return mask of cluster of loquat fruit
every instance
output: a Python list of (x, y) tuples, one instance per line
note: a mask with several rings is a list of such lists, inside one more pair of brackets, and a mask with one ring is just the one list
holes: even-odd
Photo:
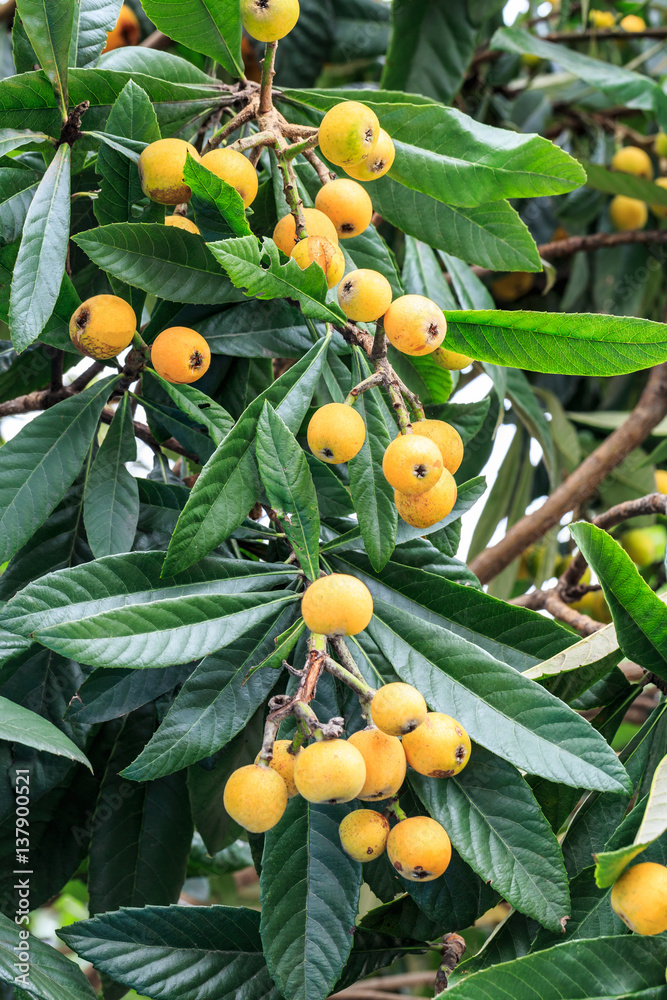
[[(616, 19), (617, 15), (612, 10), (590, 9), (588, 19), (593, 28), (602, 30), (611, 29), (616, 26)], [(643, 32), (646, 28), (646, 23), (642, 17), (634, 14), (629, 14), (621, 18), (618, 23), (618, 27), (629, 33)]]
[[(644, 228), (648, 220), (648, 208), (660, 219), (667, 218), (667, 205), (648, 205), (642, 200), (622, 195), (616, 195), (611, 202), (609, 208), (610, 219), (613, 226), (617, 231), (629, 231)], [(611, 161), (611, 169), (653, 181), (654, 173), (652, 160), (645, 150), (636, 146), (626, 146), (617, 150)], [(660, 132), (654, 138), (654, 151), (661, 159), (667, 156), (667, 134)], [(662, 176), (655, 179), (656, 186), (667, 188), (667, 176)]]
[[(233, 771), (224, 789), (224, 807), (232, 818), (248, 831), (259, 833), (269, 830), (281, 820), (289, 798), (299, 795), (311, 803), (331, 805), (357, 800), (372, 803), (395, 798), (403, 784), (408, 763), (416, 772), (439, 779), (459, 774), (470, 758), (472, 743), (459, 722), (442, 713), (429, 712), (422, 694), (411, 685), (392, 681), (374, 692), (369, 687), (370, 718), (368, 727), (345, 738), (319, 738), (303, 747), (299, 738), (274, 740), (271, 754), (259, 753), (254, 763)], [(383, 813), (364, 807), (348, 813), (338, 827), (342, 848), (358, 862), (372, 861), (386, 850), (394, 868), (403, 878), (413, 881), (432, 881), (445, 871), (452, 855), (449, 835), (439, 823), (427, 816), (407, 817), (392, 803)], [(302, 614), (307, 627), (314, 635), (355, 636), (369, 625), (373, 612), (372, 596), (362, 580), (343, 574), (329, 574), (310, 584), (302, 598)], [(400, 820), (390, 828), (391, 814)]]

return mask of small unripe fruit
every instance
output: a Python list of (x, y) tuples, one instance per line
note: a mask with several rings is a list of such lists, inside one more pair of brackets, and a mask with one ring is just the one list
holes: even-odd
[[(667, 218), (667, 205), (650, 205), (651, 209), (658, 218)], [(667, 188), (667, 177), (660, 177), (656, 179), (655, 183), (662, 188)]]
[(440, 448), (429, 438), (414, 433), (399, 436), (387, 446), (383, 458), (383, 472), (390, 485), (404, 493), (416, 495), (424, 493), (436, 484), (443, 471), (443, 462)]
[(340, 239), (351, 238), (365, 231), (370, 224), (373, 212), (372, 202), (366, 190), (359, 184), (352, 180), (344, 179), (337, 179), (327, 183), (318, 191), (315, 201), (315, 208), (324, 213), (334, 224)]
[(655, 475), (656, 491), (662, 494), (667, 494), (667, 470), (661, 469), (655, 469)]
[(456, 502), (457, 496), (457, 489), (455, 481), (447, 469), (443, 469), (442, 474), (436, 485), (426, 492), (418, 495), (403, 493), (396, 489), (394, 497), (398, 512), (402, 519), (412, 526), (418, 528), (427, 528), (439, 522), (451, 512)]
[(151, 348), (151, 361), (157, 373), (166, 380), (175, 384), (189, 384), (195, 382), (204, 375), (210, 365), (211, 353), (207, 342), (200, 334), (190, 328), (174, 327), (162, 331), (154, 341)]
[(495, 280), (491, 284), (491, 290), (495, 299), (504, 303), (511, 303), (529, 292), (533, 286), (534, 282), (534, 275), (529, 272), (512, 272), (500, 278)]
[(257, 171), (248, 158), (235, 149), (212, 149), (201, 158), (201, 164), (214, 174), (236, 189), (241, 197), (246, 208), (250, 206), (257, 196), (258, 188), (258, 180)]
[(311, 236), (298, 242), (292, 251), (291, 256), (303, 271), (315, 262), (324, 272), (328, 288), (332, 288), (339, 283), (344, 274), (345, 268), (345, 258), (339, 247), (325, 237), (317, 236)]
[(364, 758), (366, 769), (366, 780), (358, 796), (362, 801), (377, 801), (389, 798), (397, 793), (404, 781), (406, 772), (406, 758), (400, 739), (374, 728), (360, 731), (353, 734), (348, 738), (348, 742), (355, 746)]
[(379, 688), (372, 700), (370, 708), (373, 721), (378, 728), (387, 734), (396, 737), (403, 737), (414, 730), (424, 722), (428, 711), (426, 703), (420, 692), (411, 685), (400, 682), (392, 682)]
[(139, 20), (133, 10), (127, 4), (123, 4), (121, 8), (117, 22), (114, 28), (111, 32), (107, 32), (107, 41), (103, 53), (122, 47), (137, 45), (141, 37), (141, 28)]
[(648, 217), (648, 210), (646, 204), (642, 201), (621, 195), (617, 195), (612, 199), (609, 209), (610, 218), (613, 226), (617, 231), (628, 231), (642, 229), (646, 224)]
[(667, 539), (667, 532), (664, 526), (659, 524), (640, 528), (632, 529), (621, 536), (620, 543), (635, 564), (640, 568), (645, 568), (664, 559)]
[(454, 719), (444, 713), (429, 712), (424, 721), (418, 728), (404, 737), (403, 746), (408, 763), (419, 773), (436, 778), (447, 778), (457, 774), (467, 765), (471, 752), (471, 744), (470, 739), (464, 728)]
[(657, 156), (662, 158), (667, 157), (667, 133), (660, 131), (655, 135), (654, 142), (654, 150)]
[(375, 811), (367, 809), (359, 809), (351, 812), (343, 819), (339, 827), (339, 833), (342, 847), (347, 854), (355, 860), (362, 863), (373, 860), (384, 853), (390, 828), (389, 821), (381, 814)]
[(197, 235), (201, 235), (199, 229), (194, 222), (186, 217), (179, 215), (173, 215), (165, 217), (165, 225), (172, 227), (179, 228)]
[(373, 612), (373, 601), (369, 590), (363, 582), (350, 575), (334, 573), (314, 581), (306, 590), (302, 600), (301, 612), (307, 627), (312, 633), (328, 635), (355, 635), (364, 630), (370, 622)]
[(612, 157), (611, 166), (612, 169), (648, 179), (650, 181), (653, 177), (653, 168), (651, 160), (647, 153), (641, 148), (634, 146), (627, 146), (618, 150)]
[[(306, 229), (308, 236), (320, 236), (324, 237), (334, 244), (338, 244), (338, 237), (335, 226), (325, 214), (313, 208), (304, 208), (303, 211)], [(272, 235), (273, 241), (286, 256), (290, 256), (298, 240), (296, 233), (296, 223), (293, 215), (289, 213), (278, 221)]]
[(233, 820), (251, 833), (263, 833), (277, 824), (285, 811), (288, 797), (285, 783), (276, 770), (257, 764), (252, 764), (241, 767), (232, 773), (225, 786), (223, 800), (224, 808)]
[(298, 0), (241, 0), (241, 16), (243, 27), (252, 38), (262, 42), (273, 42), (285, 37), (294, 27), (298, 21), (300, 10)]
[(433, 352), (431, 356), (438, 365), (446, 370), (461, 370), (470, 366), (473, 362), (472, 358), (456, 352), (440, 347)]
[(639, 17), (640, 16), (630, 14), (620, 20), (619, 26), (627, 32), (632, 33), (641, 32), (646, 30), (646, 24), (643, 18)]
[(459, 433), (453, 426), (444, 421), (432, 419), (417, 420), (413, 425), (413, 431), (415, 435), (427, 437), (439, 448), (443, 461), (443, 465), (452, 475), (456, 473), (462, 462), (464, 451), (463, 442)]
[(444, 313), (432, 300), (420, 295), (408, 294), (395, 299), (389, 307), (384, 316), (384, 328), (388, 339), (395, 348), (403, 353), (413, 356), (429, 355), (441, 345), (445, 337), (447, 325)]
[(615, 883), (611, 892), (611, 904), (614, 911), (634, 933), (651, 936), (667, 931), (667, 868), (660, 864), (649, 862), (642, 862), (626, 870)]
[(354, 101), (346, 101), (331, 108), (325, 115), (319, 128), (319, 146), (324, 156), (334, 164), (345, 167), (360, 163), (374, 150), (380, 134), (380, 126), (377, 117), (373, 111), (362, 103)]
[(294, 780), (298, 791), (307, 801), (323, 804), (336, 804), (350, 801), (357, 797), (365, 782), (366, 772), (364, 758), (358, 750), (346, 740), (339, 739), (314, 742), (303, 749), (296, 761), (294, 771)]
[(594, 28), (603, 29), (608, 29), (613, 27), (615, 23), (615, 14), (611, 11), (595, 9), (591, 9), (589, 12), (589, 22)]
[(391, 863), (400, 876), (408, 880), (418, 882), (426, 882), (434, 880), (444, 873), (451, 861), (451, 843), (448, 835), (441, 825), (429, 817), (417, 816), (401, 821), (390, 831), (387, 843), (387, 850)]
[(338, 301), (346, 316), (356, 322), (375, 322), (383, 316), (391, 304), (393, 292), (388, 280), (379, 272), (369, 269), (360, 269), (348, 273), (340, 285), (338, 291)]
[[(289, 751), (292, 745), (292, 740), (286, 739), (281, 740), (276, 740), (273, 745), (273, 755), (269, 766), (278, 773), (285, 783), (287, 791), (288, 798), (292, 798), (298, 794), (296, 786), (294, 782), (294, 767), (296, 759), (301, 752), (301, 747), (295, 755)], [(255, 764), (259, 763), (261, 754), (261, 750), (255, 759)]]
[(319, 408), (309, 422), (307, 433), (308, 444), (313, 454), (320, 460), (330, 464), (338, 464), (347, 462), (358, 454), (365, 440), (366, 429), (362, 416), (354, 409), (345, 403), (329, 403)]
[(174, 205), (189, 201), (192, 195), (190, 187), (184, 182), (183, 173), (188, 154), (199, 161), (200, 157), (198, 151), (191, 144), (179, 139), (162, 139), (152, 143), (141, 152), (138, 165), (139, 175), (143, 191), (150, 199), (161, 204)]
[(70, 338), (74, 346), (83, 354), (97, 360), (103, 360), (115, 357), (132, 342), (137, 326), (136, 316), (133, 309), (125, 300), (113, 295), (101, 294), (88, 299), (79, 306), (70, 319), (69, 328)]
[(359, 163), (343, 165), (346, 172), (350, 176), (359, 181), (368, 182), (378, 179), (388, 172), (392, 167), (395, 157), (395, 148), (392, 138), (381, 128), (378, 140), (372, 151)]

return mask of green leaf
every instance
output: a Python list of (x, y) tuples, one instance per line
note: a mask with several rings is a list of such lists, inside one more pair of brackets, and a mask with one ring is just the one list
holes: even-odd
[[(116, 222), (129, 222), (132, 218), (132, 207), (143, 195), (136, 166), (125, 156), (108, 145), (102, 145), (97, 156), (97, 171), (101, 175), (100, 194), (93, 204), (96, 219), (102, 226)], [(120, 93), (110, 112), (107, 123), (108, 130), (126, 137), (149, 143), (160, 139), (160, 131), (155, 112), (148, 95), (140, 86), (130, 80)], [(107, 6), (109, 0), (103, 0)]]
[(523, 372), (517, 369), (509, 369), (507, 373), (507, 395), (511, 402), (515, 412), (526, 428), (529, 434), (537, 440), (543, 449), (543, 459), (548, 472), (552, 489), (558, 482), (558, 469), (556, 461), (555, 447), (550, 426), (541, 407), (538, 402), (531, 386)]
[(613, 625), (607, 625), (550, 658), (523, 672), (525, 676), (540, 682), (549, 690), (567, 703), (571, 703), (599, 679), (607, 675), (613, 667), (617, 665), (622, 657)]
[(287, 426), (269, 403), (265, 402), (257, 424), (256, 454), (259, 471), (270, 504), (276, 511), (299, 564), (311, 582), (319, 578), (319, 553), (320, 521), (316, 491), (304, 452)]
[[(96, 994), (81, 970), (65, 955), (32, 935), (26, 936), (28, 931), (0, 913), (0, 980), (11, 985), (30, 987), (30, 996), (46, 1000), (95, 1000)], [(31, 958), (25, 973), (19, 971), (18, 976), (25, 975), (25, 979), (17, 979), (17, 951), (25, 950), (28, 944)]]
[(287, 1000), (309, 1000), (328, 996), (339, 977), (351, 951), (361, 880), (361, 866), (346, 855), (339, 844), (338, 825), (349, 810), (347, 806), (320, 806), (296, 797), (290, 800), (281, 821), (266, 834), (262, 863), (261, 886), (262, 915), (261, 922), (262, 943), (270, 975)]
[(157, 709), (150, 703), (114, 723), (114, 740), (109, 752), (91, 822), (92, 834), (88, 866), (89, 906), (91, 915), (117, 909), (121, 906), (167, 905), (178, 901), (185, 877), (193, 830), (185, 772), (136, 786), (122, 778), (120, 773), (152, 736)]
[(0, 172), (0, 230), (2, 234), (2, 242), (11, 243), (20, 238), (30, 204), (38, 188), (42, 175), (34, 171), (4, 167)]
[(94, 263), (121, 281), (171, 301), (218, 304), (236, 300), (240, 297), (224, 274), (199, 236), (176, 228), (157, 224), (119, 223), (101, 227), (77, 234), (73, 239)]
[(230, 742), (247, 724), (257, 710), (265, 701), (278, 678), (273, 671), (264, 670), (247, 679), (248, 667), (274, 648), (274, 641), (296, 613), (295, 607), (290, 606), (286, 609), (277, 609), (272, 620), (256, 623), (244, 631), (223, 650), (208, 656), (198, 665), (186, 681), (157, 731), (135, 759), (125, 769), (124, 776), (134, 781), (144, 781), (166, 775), (211, 756)]
[(243, 61), (241, 55), (241, 37), (242, 31), (239, 5), (236, 0), (142, 0), (144, 10), (158, 28), (170, 38), (217, 61), (233, 76), (244, 78)]
[(79, 698), (72, 701), (66, 712), (66, 719), (89, 724), (117, 719), (171, 691), (186, 679), (190, 670), (190, 665), (148, 671), (136, 670), (96, 669), (77, 691)]
[(183, 175), (184, 179), (192, 189), (192, 206), (194, 210), (196, 222), (201, 229), (213, 232), (216, 237), (232, 235), (240, 237), (251, 236), (252, 232), (247, 220), (243, 200), (236, 189), (188, 154)]
[(0, 156), (4, 156), (8, 153), (20, 147), (28, 145), (40, 145), (45, 142), (53, 143), (52, 137), (43, 133), (30, 130), (19, 130), (12, 128), (4, 128), (0, 130)]
[(626, 656), (663, 678), (667, 678), (667, 607), (641, 577), (635, 565), (619, 544), (604, 530), (582, 521), (570, 526), (570, 531), (590, 566), (599, 577), (605, 598), (613, 616), (618, 642)]
[(397, 544), (436, 533), (459, 520), (463, 514), (467, 513), (477, 501), (486, 492), (486, 481), (484, 477), (478, 477), (462, 484), (458, 488), (456, 501), (452, 510), (445, 518), (426, 529), (415, 528), (400, 520), (397, 531)]
[(51, 82), (61, 108), (63, 121), (67, 117), (68, 105), (68, 63), (74, 16), (75, 0), (60, 0), (56, 3), (45, 0), (18, 0), (17, 6), (23, 25), (40, 64)]
[(441, 253), (440, 257), (449, 274), (461, 308), (466, 309), (494, 309), (494, 301), (490, 292), (480, 279), (465, 262), (449, 254)]
[(218, 445), (234, 425), (233, 419), (222, 406), (194, 386), (185, 384), (181, 385), (172, 384), (163, 379), (153, 369), (147, 369), (147, 373), (156, 380), (161, 387), (170, 397), (179, 409), (195, 422), (203, 425), (214, 443)]
[[(161, 1000), (200, 1000), (204, 991), (214, 989), (216, 1000), (280, 1000), (278, 991), (272, 984), (263, 955), (259, 931), (260, 915), (253, 909), (215, 905), (209, 907), (153, 906), (127, 909), (78, 922), (57, 932), (67, 945), (115, 980), (142, 993), (154, 992), (158, 983)], [(70, 1000), (60, 993), (47, 1000)]]
[(611, 194), (621, 194), (625, 196), (646, 201), (650, 205), (667, 205), (667, 189), (649, 180), (616, 170), (612, 170), (602, 165), (584, 161), (583, 166), (587, 175), (586, 186)]
[(664, 968), (664, 940), (660, 937), (641, 937), (634, 934), (588, 940), (575, 940), (472, 974), (439, 996), (443, 1000), (488, 1000), (489, 996), (507, 995), (519, 1000), (624, 1000), (633, 997), (661, 1000), (667, 995)]
[(460, 855), (513, 906), (553, 930), (562, 931), (569, 914), (569, 894), (567, 877), (559, 844), (526, 782), (512, 765), (475, 745), (469, 763), (456, 777), (438, 781), (413, 773), (410, 780), (431, 816), (443, 825)]
[(96, 430), (101, 412), (118, 377), (113, 377), (95, 383), (80, 394), (59, 403), (26, 424), (20, 432), (0, 449), (0, 560), (5, 562), (22, 547), (56, 507), (78, 474)]
[(634, 72), (612, 62), (595, 59), (561, 45), (543, 40), (519, 28), (500, 28), (491, 39), (490, 48), (509, 52), (533, 54), (554, 62), (576, 78), (601, 91), (615, 102), (664, 114), (664, 96), (658, 83), (648, 76)]
[(17, 742), (53, 754), (66, 757), (84, 764), (93, 770), (87, 758), (72, 741), (52, 723), (34, 712), (22, 707), (4, 697), (0, 697), (0, 739), (12, 742)]
[(9, 323), (14, 345), (19, 352), (25, 349), (40, 335), (53, 311), (58, 298), (65, 269), (70, 221), (70, 168), (71, 150), (67, 144), (62, 144), (43, 177), (27, 212), (21, 244), (13, 275), (10, 299)]
[(96, 666), (164, 667), (202, 656), (223, 648), (254, 623), (266, 619), (297, 599), (294, 594), (258, 593), (206, 597), (200, 595), (180, 600), (177, 613), (170, 603), (155, 601), (144, 607), (130, 607), (95, 615), (85, 619), (39, 628), (34, 637), (45, 646), (81, 662)]
[[(281, 264), (278, 249), (271, 239), (264, 238), (261, 247), (256, 237), (249, 236), (236, 239), (228, 239), (209, 245), (209, 249), (225, 270), (235, 287), (245, 289), (247, 295), (262, 299), (275, 299), (288, 298), (299, 302), (304, 315), (319, 321), (343, 325), (346, 321), (341, 309), (334, 303), (326, 304), (327, 284), (323, 269), (318, 265), (312, 264), (304, 271), (291, 257), (285, 264)], [(268, 267), (261, 266), (268, 257)]]
[(620, 792), (628, 787), (630, 779), (603, 737), (587, 722), (553, 696), (483, 650), (441, 628), (374, 597), (374, 617), (367, 631), (403, 681), (418, 685), (431, 709), (451, 714), (465, 727), (472, 739), (522, 770), (574, 787)]
[(455, 297), (449, 285), (444, 276), (442, 268), (434, 251), (426, 244), (410, 236), (406, 236), (406, 242), (402, 276), (407, 293), (423, 295), (430, 298), (443, 309), (454, 309), (457, 305)]
[(312, 347), (313, 339), (302, 311), (285, 300), (274, 300), (265, 302), (253, 299), (240, 304), (232, 306), (203, 320), (194, 321), (192, 325), (208, 342), (213, 352), (230, 356), (256, 358), (301, 357)]
[(265, 401), (274, 407), (292, 433), (297, 432), (309, 406), (327, 354), (330, 339), (324, 338), (314, 345), (310, 352), (252, 402), (206, 464), (192, 490), (187, 504), (180, 517), (170, 544), (163, 572), (168, 575), (192, 564), (209, 552), (239, 526), (261, 494), (262, 489), (254, 451), (257, 424)]
[(75, 0), (73, 25), (69, 55), (69, 65), (73, 67), (85, 67), (96, 63), (107, 41), (107, 33), (113, 29), (118, 19), (122, 0)]
[(667, 358), (667, 326), (635, 317), (621, 317), (605, 315), (526, 312), (518, 310), (484, 310), (480, 311), (444, 311), (448, 322), (447, 337), (448, 348), (490, 363), (545, 373), (571, 374), (599, 377), (633, 372), (659, 363)]
[(129, 397), (126, 393), (119, 404), (110, 427), (94, 460), (86, 485), (84, 504), (84, 523), (89, 544), (95, 558), (131, 551), (134, 540), (139, 514), (139, 494), (137, 481), (127, 469), (125, 463), (136, 460), (137, 449)]
[[(393, 490), (385, 478), (382, 468), (382, 459), (389, 442), (396, 436), (397, 428), (390, 419), (378, 390), (372, 389), (358, 397), (356, 404), (366, 426), (366, 435), (361, 450), (348, 464), (351, 493), (366, 551), (374, 570), (378, 573), (385, 566), (395, 548), (398, 519)], [(370, 374), (370, 369), (359, 350), (355, 348), (355, 381), (359, 382)]]

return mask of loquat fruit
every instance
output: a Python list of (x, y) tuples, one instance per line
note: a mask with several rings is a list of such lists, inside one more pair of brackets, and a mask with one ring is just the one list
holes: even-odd
[(381, 814), (371, 809), (359, 809), (351, 812), (343, 819), (339, 827), (339, 834), (343, 850), (355, 860), (362, 863), (373, 860), (384, 853), (390, 828), (389, 821)]
[[(667, 218), (667, 205), (651, 205), (650, 207), (654, 214), (659, 218)], [(667, 177), (660, 177), (655, 180), (655, 184), (663, 188), (667, 188)]]
[(580, 600), (572, 603), (571, 607), (599, 622), (608, 623), (612, 622), (612, 616), (602, 591), (589, 591), (584, 594)]
[(611, 169), (652, 180), (653, 176), (653, 166), (650, 158), (644, 150), (635, 146), (625, 146), (615, 152), (611, 161)]
[(646, 205), (643, 201), (617, 194), (612, 200), (609, 207), (610, 219), (614, 228), (618, 231), (627, 231), (641, 229), (645, 226), (648, 218), (648, 210)]
[(294, 771), (294, 780), (299, 794), (309, 802), (324, 804), (336, 804), (346, 802), (356, 798), (364, 785), (366, 772), (364, 759), (359, 750), (344, 739), (333, 739), (314, 742), (303, 749), (296, 760)]
[(440, 347), (430, 355), (438, 365), (446, 370), (461, 370), (468, 367), (473, 363), (473, 359), (462, 354)]
[(418, 495), (430, 490), (437, 482), (443, 472), (443, 461), (441, 452), (437, 445), (427, 437), (413, 433), (398, 436), (389, 444), (384, 453), (382, 466), (385, 477), (391, 486), (403, 493)]
[(165, 225), (172, 227), (179, 228), (197, 235), (201, 235), (200, 231), (194, 222), (186, 217), (179, 215), (173, 215), (165, 217)]
[(387, 851), (392, 865), (400, 876), (410, 881), (421, 882), (432, 881), (444, 873), (451, 861), (451, 843), (448, 835), (442, 826), (430, 817), (417, 816), (403, 820), (391, 829), (387, 841)]
[(656, 491), (662, 494), (667, 494), (667, 470), (663, 469), (655, 469), (655, 477)]
[(313, 454), (319, 459), (329, 464), (338, 464), (347, 462), (356, 456), (363, 445), (366, 435), (366, 429), (362, 416), (352, 407), (343, 403), (331, 403), (320, 406), (309, 422), (307, 433), (308, 444)]
[(180, 327), (172, 327), (161, 332), (151, 346), (151, 361), (157, 373), (167, 381), (176, 384), (189, 384), (195, 382), (204, 375), (210, 365), (211, 353), (207, 341), (198, 333), (190, 328)]
[(315, 262), (324, 272), (328, 288), (332, 288), (339, 283), (344, 274), (345, 266), (345, 259), (343, 253), (337, 245), (326, 238), (321, 236), (310, 236), (298, 242), (292, 250), (291, 256), (303, 271)]
[(241, 18), (243, 26), (251, 37), (262, 42), (274, 42), (286, 36), (295, 26), (299, 17), (300, 9), (298, 0), (241, 0)]
[(345, 574), (334, 573), (318, 579), (308, 586), (303, 596), (301, 610), (307, 628), (314, 633), (328, 635), (355, 635), (364, 630), (370, 622), (373, 612), (373, 602), (370, 592), (364, 583), (355, 577)]
[(392, 345), (401, 352), (413, 356), (429, 355), (441, 345), (445, 337), (447, 325), (443, 311), (431, 300), (421, 295), (410, 294), (399, 297), (392, 302), (384, 316), (384, 327), (387, 337)]
[(270, 829), (278, 823), (284, 813), (288, 798), (287, 788), (284, 781), (278, 772), (266, 766), (255, 763), (238, 768), (230, 776), (225, 786), (223, 797), (224, 808), (233, 820), (247, 830), (254, 833), (262, 833)]
[(655, 135), (654, 142), (654, 151), (656, 155), (662, 158), (667, 157), (667, 133), (660, 131)]
[(258, 190), (258, 180), (257, 171), (248, 158), (238, 151), (232, 149), (219, 148), (210, 150), (201, 157), (201, 165), (233, 187), (242, 198), (245, 208), (249, 207), (256, 198)]
[(454, 719), (444, 713), (429, 712), (422, 724), (403, 738), (403, 747), (408, 762), (416, 771), (429, 777), (444, 778), (458, 774), (467, 765), (471, 752), (471, 744), (470, 739), (464, 728)]
[(455, 481), (447, 469), (443, 469), (441, 476), (435, 485), (428, 491), (418, 495), (403, 493), (395, 489), (394, 498), (398, 512), (402, 519), (412, 526), (418, 528), (427, 528), (439, 522), (451, 512), (456, 502), (457, 496), (457, 489)]
[(463, 442), (459, 433), (454, 427), (445, 421), (433, 419), (424, 419), (415, 422), (413, 426), (414, 434), (429, 438), (439, 449), (442, 456), (444, 468), (454, 475), (460, 466), (463, 458), (464, 450)]
[(611, 892), (611, 904), (614, 911), (633, 932), (643, 935), (651, 936), (667, 931), (667, 867), (658, 863), (644, 862), (635, 865), (626, 870), (615, 883)]
[(137, 45), (141, 38), (141, 28), (139, 20), (133, 10), (126, 4), (122, 4), (116, 25), (111, 32), (107, 32), (107, 41), (103, 53), (122, 47)]
[(345, 168), (351, 165), (361, 163), (368, 154), (372, 153), (379, 139), (380, 127), (376, 114), (364, 104), (354, 101), (346, 101), (336, 105), (325, 114), (319, 129), (319, 145), (323, 155), (331, 162)]
[(324, 213), (334, 224), (340, 239), (352, 238), (365, 231), (370, 224), (373, 212), (372, 202), (366, 190), (355, 181), (346, 179), (336, 179), (327, 183), (318, 191), (315, 201), (315, 208)]
[[(294, 767), (297, 756), (302, 752), (300, 747), (295, 755), (291, 752), (292, 740), (288, 739), (280, 739), (274, 741), (273, 748), (273, 755), (269, 766), (278, 773), (286, 785), (288, 798), (292, 798), (298, 794), (296, 786), (294, 782)], [(255, 764), (258, 764), (260, 760), (261, 750), (255, 759)]]
[[(322, 236), (337, 245), (338, 237), (335, 226), (325, 214), (314, 208), (304, 208), (303, 212), (307, 234), (311, 236)], [(296, 226), (294, 216), (290, 212), (279, 220), (274, 229), (272, 236), (274, 243), (286, 256), (290, 256), (298, 240), (296, 234)]]
[(343, 311), (348, 318), (356, 322), (375, 322), (385, 313), (391, 304), (393, 292), (388, 280), (380, 273), (371, 269), (358, 269), (347, 274), (338, 289), (338, 301)]
[(534, 275), (529, 272), (511, 272), (495, 280), (491, 284), (491, 290), (495, 299), (504, 303), (509, 303), (515, 301), (529, 292), (533, 286), (534, 282)]
[(414, 730), (423, 723), (428, 711), (426, 703), (421, 693), (414, 686), (401, 682), (392, 682), (379, 687), (372, 699), (370, 709), (373, 722), (382, 732), (395, 737), (403, 737)]
[(392, 139), (384, 129), (380, 129), (378, 140), (372, 151), (359, 163), (343, 165), (346, 173), (358, 181), (368, 182), (378, 179), (386, 174), (392, 167), (395, 157), (395, 147)]
[(615, 23), (615, 16), (612, 11), (596, 9), (590, 9), (588, 18), (589, 22), (594, 28), (601, 29), (608, 29), (613, 27)]
[(150, 199), (161, 204), (174, 205), (189, 201), (192, 195), (190, 187), (184, 182), (183, 171), (188, 155), (199, 161), (200, 157), (194, 146), (180, 139), (170, 138), (157, 140), (145, 148), (139, 157), (138, 170), (143, 191)]
[(624, 31), (631, 33), (641, 32), (646, 30), (646, 22), (640, 16), (629, 14), (620, 20), (619, 25)]
[(624, 533), (620, 538), (620, 543), (635, 564), (640, 568), (645, 568), (657, 562), (661, 562), (665, 556), (667, 537), (667, 531), (662, 523), (641, 528), (635, 528)]
[(69, 328), (70, 339), (79, 352), (98, 361), (115, 357), (132, 342), (137, 326), (136, 316), (133, 309), (125, 300), (113, 295), (101, 294), (85, 300), (75, 311), (70, 319)]
[(359, 731), (349, 736), (348, 742), (355, 746), (363, 756), (366, 767), (366, 780), (357, 797), (363, 801), (376, 801), (388, 798), (396, 794), (404, 782), (406, 771), (406, 757), (400, 740), (396, 737), (388, 734), (377, 728), (372, 728)]

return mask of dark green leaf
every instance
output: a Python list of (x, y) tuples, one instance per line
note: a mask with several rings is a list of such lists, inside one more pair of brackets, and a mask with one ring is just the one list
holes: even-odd
[(48, 135), (30, 130), (19, 130), (12, 128), (4, 128), (0, 130), (0, 156), (4, 156), (9, 152), (20, 147), (28, 145), (40, 145), (45, 142), (49, 142), (53, 144), (53, 139)]
[(90, 724), (104, 722), (121, 717), (170, 691), (185, 680), (191, 669), (191, 665), (151, 670), (146, 670), (102, 668), (94, 671), (78, 690), (66, 713), (68, 719)]
[(0, 698), (0, 739), (12, 742), (17, 742), (53, 754), (66, 757), (91, 767), (87, 758), (69, 738), (48, 720), (33, 712), (5, 698)]
[(312, 347), (313, 339), (303, 314), (299, 309), (284, 300), (274, 300), (267, 302), (254, 299), (231, 307), (204, 320), (193, 322), (193, 326), (208, 342), (212, 352), (231, 356), (257, 358), (290, 357), (300, 357)]
[(29, 207), (36, 192), (41, 178), (41, 174), (28, 170), (5, 167), (0, 172), (0, 231), (2, 235), (2, 243), (12, 243), (21, 236)]
[(43, 176), (26, 215), (21, 244), (13, 275), (10, 300), (9, 323), (14, 345), (19, 352), (25, 349), (40, 335), (51, 315), (59, 295), (65, 269), (70, 221), (70, 147), (65, 144), (60, 146), (53, 160)]
[(137, 480), (127, 470), (125, 463), (136, 460), (136, 443), (129, 396), (125, 394), (119, 404), (110, 427), (95, 458), (87, 481), (84, 502), (84, 520), (88, 541), (95, 558), (127, 552), (132, 548), (139, 515), (139, 496)]
[(17, 979), (16, 957), (17, 951), (24, 950), (27, 943), (25, 937), (26, 931), (24, 927), (19, 927), (15, 921), (0, 914), (0, 979), (6, 983), (29, 986), (31, 997), (37, 997), (41, 1000), (94, 1000), (96, 994), (81, 970), (74, 965), (70, 959), (54, 948), (32, 935), (29, 938), (30, 961), (25, 972), (19, 971), (18, 975), (24, 974), (26, 978), (22, 981)]
[(246, 218), (243, 200), (234, 187), (230, 185), (192, 157), (188, 156), (183, 175), (192, 190), (192, 205), (197, 223), (200, 228), (215, 234), (216, 238), (232, 235), (241, 237), (253, 235)]
[(95, 64), (107, 42), (107, 33), (113, 29), (118, 19), (122, 0), (74, 0), (74, 20), (69, 55), (69, 65), (73, 67), (84, 67)]
[(244, 72), (241, 51), (241, 22), (239, 6), (236, 0), (188, 0), (184, 2), (177, 0), (142, 0), (143, 7), (156, 26), (170, 38), (208, 56), (219, 63), (233, 76), (244, 77)]
[(23, 25), (40, 64), (51, 82), (61, 108), (63, 120), (66, 118), (68, 109), (68, 65), (74, 15), (75, 0), (60, 0), (56, 4), (46, 0), (18, 0), (17, 6)]
[(152, 370), (148, 369), (149, 373), (169, 396), (180, 410), (195, 422), (203, 425), (214, 443), (218, 445), (234, 425), (233, 419), (222, 406), (194, 386), (185, 384), (179, 385), (170, 383), (163, 379)]
[(311, 582), (319, 578), (319, 554), (320, 522), (316, 491), (304, 452), (285, 423), (269, 403), (265, 402), (257, 424), (256, 455), (259, 471), (269, 502), (279, 518), (299, 564)]

